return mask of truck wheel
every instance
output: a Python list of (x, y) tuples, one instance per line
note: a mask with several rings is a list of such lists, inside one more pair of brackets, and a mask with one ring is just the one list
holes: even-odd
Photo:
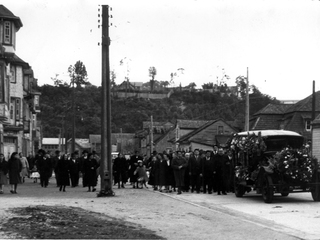
[(262, 196), (265, 203), (272, 203), (273, 199), (274, 192), (272, 184), (272, 181), (270, 176), (265, 176), (265, 178), (263, 182), (262, 189)]
[(314, 201), (319, 202), (320, 200), (320, 186), (316, 186), (311, 190), (311, 194)]

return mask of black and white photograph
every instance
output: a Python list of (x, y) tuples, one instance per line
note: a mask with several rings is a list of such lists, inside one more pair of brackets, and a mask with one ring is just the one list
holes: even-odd
[(320, 18), (320, 1), (311, 0), (109, 0), (1, 0), (0, 5), (0, 239), (144, 239), (291, 240), (320, 240)]

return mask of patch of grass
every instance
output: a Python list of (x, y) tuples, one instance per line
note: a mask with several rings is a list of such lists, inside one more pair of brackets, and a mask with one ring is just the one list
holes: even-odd
[(19, 208), (9, 209), (15, 216), (6, 220), (2, 225), (1, 230), (10, 234), (17, 234), (23, 238), (40, 239), (124, 239), (164, 239), (157, 235), (151, 230), (144, 228), (137, 224), (133, 224), (123, 220), (110, 217), (106, 215), (88, 211), (81, 208), (60, 206), (44, 206), (31, 206), (24, 208)]

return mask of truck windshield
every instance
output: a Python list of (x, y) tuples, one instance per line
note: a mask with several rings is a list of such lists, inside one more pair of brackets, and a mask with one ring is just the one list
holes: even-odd
[(267, 151), (280, 151), (284, 148), (288, 147), (295, 148), (301, 148), (303, 144), (304, 140), (303, 137), (297, 136), (267, 136), (269, 137), (265, 137), (264, 140), (267, 146)]

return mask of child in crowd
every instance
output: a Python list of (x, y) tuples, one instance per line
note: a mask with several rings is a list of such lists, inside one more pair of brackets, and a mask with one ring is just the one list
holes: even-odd
[(144, 166), (142, 160), (138, 160), (138, 165), (134, 173), (134, 175), (137, 175), (138, 187), (138, 188), (142, 189), (144, 185), (147, 189), (148, 188), (146, 184), (146, 183), (148, 180), (148, 178), (145, 165)]
[(30, 178), (34, 180), (34, 183), (37, 183), (37, 181), (40, 177), (40, 175), (38, 171), (37, 172), (37, 168), (35, 164), (34, 166), (31, 170), (31, 174)]

